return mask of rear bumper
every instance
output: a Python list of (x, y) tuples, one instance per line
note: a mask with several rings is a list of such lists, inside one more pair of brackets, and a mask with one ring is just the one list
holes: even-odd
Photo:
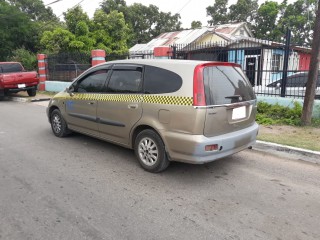
[(7, 92), (12, 93), (16, 93), (22, 91), (26, 91), (30, 89), (32, 89), (36, 87), (37, 89), (37, 85), (35, 86), (30, 86), (22, 88), (14, 88), (6, 89)]
[[(176, 161), (197, 164), (201, 164), (209, 162), (231, 155), (247, 148), (255, 144), (256, 138), (258, 131), (258, 124), (254, 123), (253, 125), (247, 128), (238, 131), (209, 138), (202, 135), (193, 135), (181, 133), (163, 132), (162, 131), (163, 137), (165, 141), (167, 153), (172, 161)], [(205, 151), (205, 145), (211, 145), (214, 144), (219, 144), (219, 150), (213, 151)]]

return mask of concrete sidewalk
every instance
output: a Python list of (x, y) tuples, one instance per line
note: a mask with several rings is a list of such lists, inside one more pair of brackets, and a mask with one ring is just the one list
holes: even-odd
[[(252, 148), (253, 150), (263, 152), (267, 154), (273, 154), (282, 157), (297, 160), (301, 160), (317, 164), (320, 164), (320, 152), (299, 148), (268, 142), (261, 141), (257, 140), (256, 144)], [(10, 100), (20, 102), (34, 102), (42, 106), (47, 106), (48, 102), (53, 95), (50, 95), (44, 92), (40, 92), (34, 97), (29, 97), (26, 92), (20, 92), (22, 93), (12, 94), (6, 98)]]

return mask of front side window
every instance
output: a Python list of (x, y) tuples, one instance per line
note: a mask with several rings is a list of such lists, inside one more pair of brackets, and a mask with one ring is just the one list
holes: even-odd
[(100, 70), (93, 72), (86, 76), (82, 79), (78, 81), (77, 82), (75, 86), (75, 92), (83, 93), (100, 92), (102, 91), (104, 85), (107, 78), (108, 72), (108, 70), (104, 69), (102, 70)]
[(107, 91), (113, 93), (136, 93), (141, 91), (142, 79), (142, 68), (140, 67), (135, 67), (137, 68), (123, 69), (114, 69), (110, 78), (108, 86)]

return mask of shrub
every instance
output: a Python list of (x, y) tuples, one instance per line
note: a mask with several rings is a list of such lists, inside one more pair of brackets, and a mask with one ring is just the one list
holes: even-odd
[(282, 106), (278, 104), (273, 105), (265, 102), (258, 102), (258, 110), (257, 117), (256, 119), (258, 123), (266, 125), (275, 124), (296, 125), (301, 125), (301, 119), (300, 119), (302, 112), (302, 107), (298, 102), (294, 102), (294, 106), (293, 108)]
[(24, 48), (20, 48), (13, 51), (13, 55), (10, 60), (12, 61), (21, 62), (21, 63), (27, 71), (28, 70), (36, 70), (37, 66), (37, 59), (36, 55), (29, 51)]

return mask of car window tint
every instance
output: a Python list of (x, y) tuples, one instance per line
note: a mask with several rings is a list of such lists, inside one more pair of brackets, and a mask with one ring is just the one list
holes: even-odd
[(0, 72), (3, 73), (7, 73), (22, 72), (23, 70), (22, 66), (20, 64), (16, 63), (11, 63), (13, 64), (0, 64)]
[(216, 67), (206, 67), (204, 70), (204, 79), (205, 89), (206, 101), (208, 105), (214, 105), (227, 104), (251, 100), (255, 98), (252, 88), (248, 80), (243, 73), (240, 68), (233, 67), (227, 66), (218, 66)]
[(182, 85), (182, 78), (177, 74), (168, 70), (156, 67), (150, 66), (146, 66), (145, 68), (144, 79), (144, 92), (147, 93), (152, 94), (169, 93), (174, 92), (180, 89)]
[(114, 69), (110, 78), (107, 90), (108, 92), (125, 93), (131, 93), (140, 92), (141, 88), (142, 76), (142, 69), (141, 67), (137, 67), (134, 71), (134, 69)]
[(296, 75), (287, 77), (287, 81), (286, 86), (289, 87), (305, 87), (305, 84), (306, 86), (308, 76), (304, 74), (300, 74)]
[(85, 93), (86, 92), (101, 92), (106, 80), (108, 74), (108, 70), (104, 70), (106, 69), (102, 70), (99, 70), (92, 73), (91, 73), (76, 83), (75, 92)]

